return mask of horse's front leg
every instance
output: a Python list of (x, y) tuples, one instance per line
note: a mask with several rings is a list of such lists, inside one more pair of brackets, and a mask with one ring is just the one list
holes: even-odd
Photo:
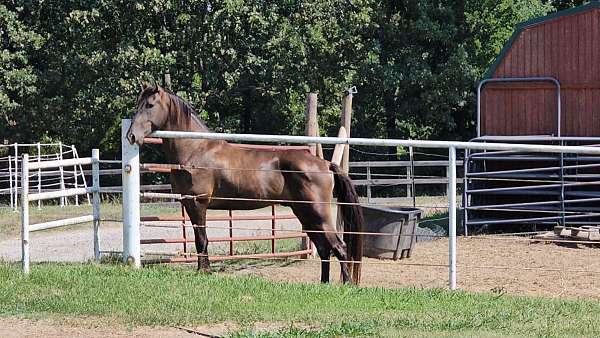
[(195, 240), (196, 251), (198, 255), (198, 270), (201, 271), (210, 272), (210, 264), (208, 256), (208, 240), (206, 232), (206, 218), (207, 206), (204, 204), (194, 200), (184, 200), (183, 203), (193, 225)]

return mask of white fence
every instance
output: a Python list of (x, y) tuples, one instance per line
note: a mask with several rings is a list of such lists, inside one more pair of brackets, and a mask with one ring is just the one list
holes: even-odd
[[(229, 134), (191, 132), (157, 131), (150, 136), (162, 138), (178, 138), (224, 140), (229, 141), (286, 143), (313, 144), (317, 143), (334, 145), (338, 144), (372, 146), (393, 147), (444, 148), (448, 150), (448, 170), (447, 175), (448, 183), (449, 239), (448, 282), (450, 289), (456, 289), (456, 251), (457, 202), (456, 149), (494, 150), (503, 150), (533, 152), (590, 154), (600, 155), (600, 147), (582, 146), (558, 146), (527, 144), (457, 142), (387, 139), (342, 138), (332, 137), (310, 137), (300, 136)], [(125, 136), (131, 120), (123, 120), (122, 129), (123, 202), (123, 259), (136, 267), (140, 267), (140, 219), (139, 215), (140, 205), (140, 180), (139, 147), (135, 145), (130, 145)]]
[[(9, 207), (14, 209), (15, 213), (18, 209), (18, 200), (20, 188), (20, 173), (22, 158), (22, 154), (27, 153), (32, 149), (35, 155), (29, 156), (29, 161), (38, 163), (51, 161), (62, 160), (68, 158), (79, 159), (76, 147), (73, 145), (67, 145), (60, 143), (14, 143), (6, 145), (0, 145), (0, 150), (4, 149), (3, 153), (8, 154), (0, 158), (0, 196), (9, 195)], [(86, 179), (81, 165), (75, 165), (67, 167), (60, 167), (56, 170), (43, 171), (42, 167), (31, 173), (30, 188), (37, 189), (38, 193), (51, 190), (63, 190), (69, 187), (87, 187)], [(70, 202), (65, 196), (59, 199), (62, 208)], [(79, 205), (79, 196), (75, 195), (73, 201), (75, 205)], [(43, 205), (40, 199), (37, 203), (39, 208)], [(90, 200), (87, 194), (87, 199), (89, 204)]]
[[(30, 243), (29, 236), (30, 232), (89, 222), (93, 222), (93, 229), (94, 257), (97, 262), (100, 258), (99, 239), (100, 213), (100, 192), (99, 169), (99, 153), (98, 149), (93, 149), (91, 158), (61, 159), (63, 160), (29, 162), (29, 154), (22, 154), (21, 179), (21, 241), (22, 263), (24, 273), (29, 273), (30, 269)], [(77, 217), (34, 224), (30, 224), (29, 211), (29, 202), (60, 198), (89, 194), (93, 194), (93, 214)], [(92, 165), (92, 179), (93, 183), (92, 187), (61, 189), (56, 191), (30, 193), (29, 188), (30, 178), (29, 174), (31, 170), (38, 170), (50, 168), (58, 168), (62, 171), (63, 167), (80, 167), (84, 165)]]

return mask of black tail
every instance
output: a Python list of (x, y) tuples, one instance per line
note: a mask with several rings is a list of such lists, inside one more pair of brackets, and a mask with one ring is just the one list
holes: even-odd
[[(339, 167), (335, 164), (331, 162), (330, 169), (334, 174), (334, 192), (339, 202), (348, 203), (339, 205), (344, 226), (344, 232), (362, 232), (364, 221), (361, 207), (359, 205), (358, 195), (349, 177), (341, 171)], [(362, 260), (363, 252), (363, 243), (362, 234), (344, 234), (343, 239), (346, 244), (348, 257), (351, 261), (358, 262)], [(361, 263), (351, 263), (349, 266), (352, 278), (352, 283), (357, 284), (360, 282), (361, 274)]]

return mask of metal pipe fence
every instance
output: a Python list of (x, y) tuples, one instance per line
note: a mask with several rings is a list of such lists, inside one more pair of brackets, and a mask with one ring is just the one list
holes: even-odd
[[(92, 149), (92, 157), (75, 159), (63, 160), (29, 162), (29, 154), (22, 154), (21, 169), (21, 254), (23, 270), (26, 274), (30, 272), (30, 241), (29, 236), (30, 232), (90, 222), (93, 222), (93, 229), (94, 257), (95, 261), (100, 261), (99, 235), (100, 221), (100, 200), (99, 196), (100, 192), (99, 177), (99, 151), (96, 149)], [(93, 174), (93, 187), (63, 189), (56, 191), (42, 192), (38, 185), (37, 193), (30, 193), (29, 187), (30, 179), (30, 170), (38, 170), (46, 168), (57, 168), (70, 165), (91, 165)], [(89, 193), (93, 194), (93, 215), (88, 215), (57, 220), (34, 224), (30, 224), (29, 209), (31, 201), (38, 201), (75, 196)]]
[[(456, 197), (458, 180), (456, 166), (460, 164), (457, 159), (457, 150), (510, 151), (553, 153), (572, 153), (577, 154), (600, 155), (600, 148), (588, 146), (567, 146), (503, 143), (480, 143), (437, 141), (350, 138), (293, 136), (279, 135), (257, 135), (156, 131), (150, 136), (164, 138), (178, 138), (201, 139), (247, 142), (289, 143), (312, 144), (343, 144), (349, 146), (409, 147), (420, 148), (443, 148), (448, 150), (448, 168), (446, 177), (448, 197), (448, 264), (435, 264), (448, 267), (448, 284), (451, 289), (456, 288), (457, 258), (457, 201)], [(123, 191), (124, 199), (123, 224), (124, 242), (123, 248), (124, 260), (136, 267), (140, 266), (139, 207), (140, 197), (145, 196), (140, 193), (139, 178), (140, 174), (139, 149), (138, 145), (130, 145), (124, 136), (129, 128), (130, 120), (123, 120), (122, 130), (123, 158)], [(151, 195), (155, 197), (186, 198), (186, 196)]]
[[(8, 206), (16, 212), (18, 210), (19, 198), (19, 183), (22, 179), (21, 175), (20, 164), (22, 160), (22, 154), (32, 152), (36, 155), (29, 155), (29, 162), (41, 163), (50, 162), (57, 160), (62, 160), (68, 157), (76, 160), (78, 156), (76, 149), (73, 145), (64, 145), (61, 143), (14, 143), (7, 145), (0, 145), (0, 150), (4, 149), (8, 152), (8, 156), (0, 157), (0, 178), (7, 178), (7, 180), (0, 180), (0, 198), (4, 195), (9, 195), (7, 200)], [(65, 170), (64, 166), (60, 166), (54, 170), (46, 170), (49, 169), (42, 166), (34, 170), (29, 174), (33, 179), (30, 180), (31, 186), (39, 193), (46, 191), (50, 188), (64, 190), (68, 186), (73, 186), (76, 188), (79, 186), (87, 187), (86, 179), (82, 171), (75, 166), (73, 170)], [(65, 206), (70, 201), (65, 197), (60, 198), (60, 205)], [(79, 205), (79, 200), (77, 194), (74, 198), (75, 205)], [(43, 206), (41, 199), (38, 203), (38, 209)]]

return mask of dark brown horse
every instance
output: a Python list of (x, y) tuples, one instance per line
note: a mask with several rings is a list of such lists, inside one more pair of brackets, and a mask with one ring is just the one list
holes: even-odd
[[(316, 247), (322, 261), (321, 282), (329, 282), (329, 261), (331, 252), (340, 260), (343, 282), (352, 281), (356, 283), (360, 280), (360, 264), (351, 265), (344, 261), (360, 261), (362, 257), (362, 237), (356, 234), (345, 234), (346, 243), (337, 232), (330, 206), (334, 190), (339, 202), (347, 203), (340, 205), (345, 231), (356, 232), (362, 230), (363, 219), (356, 192), (349, 178), (341, 172), (336, 165), (312, 155), (304, 150), (269, 151), (236, 147), (224, 141), (191, 139), (163, 139), (163, 151), (168, 161), (173, 164), (180, 164), (193, 168), (171, 172), (172, 192), (199, 197), (181, 200), (194, 226), (195, 242), (198, 258), (198, 269), (209, 270), (207, 247), (208, 243), (205, 226), (207, 209), (257, 209), (274, 204), (272, 200), (289, 201), (281, 204), (290, 207), (302, 224), (304, 230), (309, 230), (308, 235)], [(196, 116), (192, 107), (181, 98), (156, 85), (143, 89), (137, 101), (137, 109), (127, 136), (130, 143), (142, 145), (146, 136), (156, 130), (206, 132), (210, 131)], [(230, 200), (226, 198), (241, 198), (246, 200)]]

